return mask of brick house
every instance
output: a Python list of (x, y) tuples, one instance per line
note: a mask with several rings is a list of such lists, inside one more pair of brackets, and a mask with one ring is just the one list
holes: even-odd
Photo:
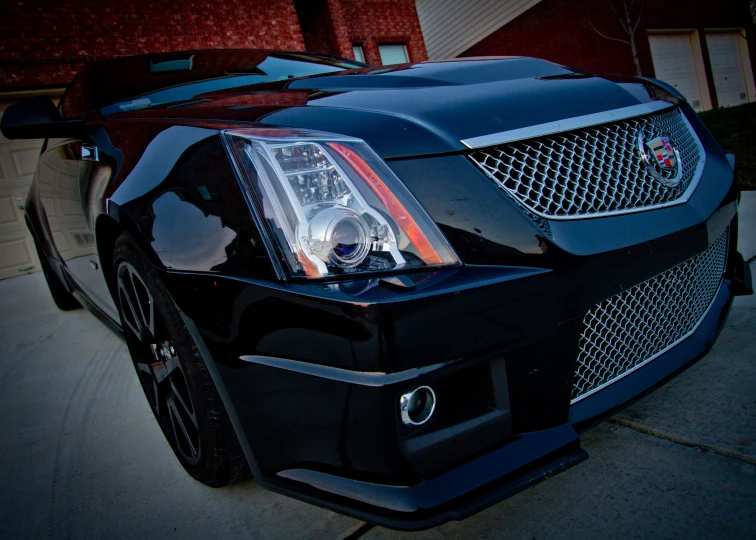
[[(636, 66), (628, 40), (611, 5), (621, 11), (626, 3), (621, 0), (470, 0), (463, 2), (444, 0), (415, 0), (430, 60), (455, 57), (522, 55), (537, 57), (598, 72), (636, 74)], [(632, 19), (641, 14), (635, 37), (639, 67), (642, 75), (659, 78), (678, 88), (698, 111), (756, 101), (753, 65), (753, 23), (749, 10), (749, 0), (665, 0), (640, 2), (636, 0)]]
[(237, 3), (218, 0), (187, 0), (175, 2), (93, 0), (85, 3), (55, 0), (8, 0), (0, 10), (0, 91), (63, 86), (68, 83), (82, 63), (114, 56), (204, 48), (264, 48), (319, 52), (350, 58), (359, 55), (369, 63), (380, 64), (392, 61), (421, 61), (427, 59), (414, 0), (249, 0)]

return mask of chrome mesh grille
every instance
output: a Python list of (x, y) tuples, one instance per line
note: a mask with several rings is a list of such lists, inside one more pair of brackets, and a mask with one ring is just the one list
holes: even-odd
[[(704, 158), (699, 141), (678, 108), (658, 113), (588, 128), (541, 137), (475, 151), (469, 157), (495, 182), (520, 203), (539, 216), (554, 219), (566, 219), (593, 216), (622, 211), (642, 210), (681, 199), (688, 189), (698, 181)], [(649, 140), (663, 135), (670, 137), (680, 154), (682, 177), (675, 187), (666, 187), (652, 176), (641, 159), (638, 147), (638, 136), (641, 132)], [(664, 172), (657, 169), (657, 173), (672, 175), (670, 171)]]
[(605, 385), (654, 357), (683, 339), (694, 330), (709, 308), (721, 283), (726, 261), (728, 228), (707, 250), (653, 278), (595, 305), (584, 317), (572, 393), (572, 402)]

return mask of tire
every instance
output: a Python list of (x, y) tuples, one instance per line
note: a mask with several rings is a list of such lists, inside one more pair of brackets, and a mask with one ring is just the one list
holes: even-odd
[(212, 487), (221, 487), (250, 475), (249, 468), (226, 410), (196, 345), (159, 277), (141, 250), (127, 233), (122, 233), (115, 243), (113, 265), (118, 295), (118, 305), (125, 337), (139, 380), (156, 419), (176, 456), (186, 471), (199, 482)]
[(52, 268), (46, 254), (42, 248), (34, 232), (32, 231), (32, 236), (41, 266), (42, 271), (55, 304), (60, 309), (64, 311), (69, 311), (82, 308), (82, 306), (77, 300), (66, 288)]

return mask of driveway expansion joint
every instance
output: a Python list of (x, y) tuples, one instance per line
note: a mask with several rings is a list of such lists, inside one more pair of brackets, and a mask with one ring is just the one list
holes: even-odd
[(756, 466), (756, 457), (751, 456), (719, 447), (693, 441), (684, 437), (661, 431), (631, 420), (613, 416), (608, 421), (635, 431), (649, 435), (677, 444), (706, 451), (710, 451), (731, 459), (734, 459), (752, 465)]
[(360, 522), (355, 525), (348, 530), (344, 535), (340, 536), (339, 540), (357, 540), (363, 536), (372, 529), (374, 528), (374, 524), (364, 522)]

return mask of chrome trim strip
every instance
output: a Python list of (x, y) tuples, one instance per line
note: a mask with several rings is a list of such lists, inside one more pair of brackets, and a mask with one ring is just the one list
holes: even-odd
[(379, 387), (398, 383), (406, 381), (458, 362), (458, 360), (454, 360), (402, 371), (394, 373), (374, 372), (362, 372), (289, 359), (254, 355), (246, 355), (239, 357), (242, 361), (276, 368), (322, 378), (346, 383), (372, 387)]
[[(687, 126), (698, 148), (699, 153), (702, 157), (697, 164), (697, 169), (695, 175), (688, 186), (686, 190), (678, 199), (664, 203), (648, 206), (590, 214), (580, 214), (561, 216), (556, 216), (545, 214), (527, 206), (528, 211), (543, 219), (553, 221), (570, 221), (602, 218), (636, 213), (672, 207), (686, 203), (690, 198), (697, 187), (703, 174), (707, 160), (707, 156), (705, 151), (696, 132), (688, 120), (684, 113), (680, 110), (680, 116)], [(512, 191), (502, 185), (486, 171), (482, 172), (496, 182), (497, 187), (509, 194), (520, 204), (522, 204), (514, 195)]]
[(672, 103), (661, 101), (656, 101), (648, 103), (635, 105), (627, 107), (540, 124), (462, 140), (460, 142), (470, 149), (474, 149), (492, 146), (583, 128), (643, 115), (674, 107)]
[(699, 327), (706, 318), (719, 295), (725, 280), (722, 280), (709, 305), (703, 315), (696, 324), (691, 331), (664, 349), (637, 365), (614, 378), (576, 398), (570, 402), (571, 406), (599, 391), (604, 389), (646, 365), (659, 357), (689, 338)]

